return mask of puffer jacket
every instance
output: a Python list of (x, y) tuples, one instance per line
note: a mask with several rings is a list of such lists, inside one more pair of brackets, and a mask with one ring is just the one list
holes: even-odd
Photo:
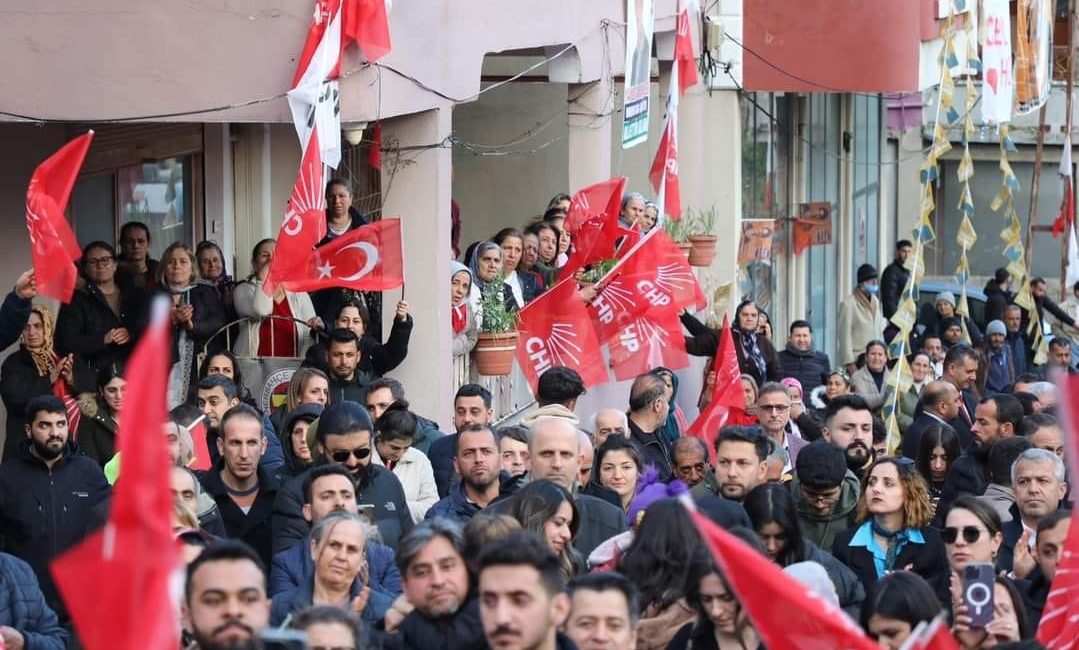
[(778, 353), (778, 359), (783, 377), (791, 377), (797, 379), (801, 383), (803, 391), (803, 400), (816, 387), (824, 385), (831, 370), (831, 363), (827, 354), (813, 349), (801, 351), (788, 342), (787, 347)]
[[(282, 552), (274, 555), (271, 563), (268, 594), (273, 596), (298, 587), (314, 578), (314, 566), (310, 551), (309, 538), (305, 539)], [(368, 566), (368, 581), (373, 591), (379, 591), (395, 598), (402, 593), (401, 577), (395, 562), (395, 553), (390, 547), (370, 539), (365, 546), (365, 556)]]
[[(101, 291), (94, 285), (88, 285), (84, 289), (76, 291), (70, 303), (61, 307), (57, 317), (55, 339), (55, 351), (62, 356), (72, 352), (76, 357), (75, 378), (77, 392), (93, 392), (98, 371), (113, 361), (125, 361), (139, 337), (145, 324), (146, 297), (143, 291), (126, 285), (121, 291), (121, 307), (119, 317), (113, 312)], [(105, 334), (113, 328), (126, 328), (131, 335), (131, 340), (123, 345), (104, 343)]]
[[(276, 595), (272, 600), (270, 623), (275, 627), (281, 626), (289, 616), (312, 606), (314, 599), (314, 576), (299, 586)], [(361, 613), (361, 618), (366, 626), (371, 626), (383, 620), (387, 612), (393, 604), (394, 598), (382, 592), (371, 590), (366, 604)], [(359, 579), (355, 579), (352, 584), (349, 596), (350, 602), (359, 596), (364, 586)]]
[(860, 481), (854, 473), (848, 470), (841, 485), (841, 492), (839, 500), (827, 516), (820, 516), (812, 512), (800, 493), (797, 472), (789, 484), (805, 539), (822, 548), (832, 549), (835, 538), (849, 528), (852, 524), (861, 488)]
[(68, 634), (60, 627), (56, 614), (46, 603), (33, 571), (27, 563), (14, 556), (0, 552), (0, 626), (12, 627), (24, 637), (24, 647), (28, 650), (63, 650), (66, 646)]
[(91, 394), (82, 394), (79, 399), (79, 405), (81, 413), (78, 435), (80, 449), (84, 455), (92, 459), (102, 467), (111, 460), (116, 453), (116, 440), (118, 425), (109, 412), (107, 406), (98, 398)]

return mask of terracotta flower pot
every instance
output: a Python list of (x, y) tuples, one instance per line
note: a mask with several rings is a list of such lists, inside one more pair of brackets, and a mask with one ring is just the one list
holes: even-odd
[(492, 333), (480, 332), (473, 353), (473, 362), (477, 370), (481, 375), (494, 376), (510, 375), (520, 332), (514, 331), (506, 333)]
[(688, 256), (689, 265), (702, 267), (711, 265), (716, 255), (716, 236), (712, 235), (701, 235), (699, 236), (691, 236), (688, 238), (691, 246), (691, 250)]
[(683, 255), (684, 255), (688, 258), (691, 254), (693, 246), (690, 242), (676, 242), (677, 247), (679, 248)]

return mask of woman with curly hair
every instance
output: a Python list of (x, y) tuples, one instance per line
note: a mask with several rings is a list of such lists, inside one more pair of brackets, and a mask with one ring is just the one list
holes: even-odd
[(926, 484), (910, 459), (889, 457), (876, 461), (868, 470), (856, 513), (857, 526), (835, 539), (833, 554), (857, 574), (868, 592), (879, 579), (895, 570), (909, 570), (921, 576), (932, 584), (948, 571), (943, 541), (938, 530), (928, 527), (933, 513)]

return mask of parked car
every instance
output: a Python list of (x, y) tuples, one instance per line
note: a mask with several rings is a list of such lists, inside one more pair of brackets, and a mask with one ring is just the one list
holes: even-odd
[[(927, 312), (935, 311), (936, 296), (945, 291), (950, 292), (955, 296), (958, 303), (962, 289), (954, 280), (940, 279), (923, 279), (920, 285), (918, 314), (920, 319)], [(981, 289), (968, 285), (966, 290), (970, 318), (984, 331), (985, 325), (986, 296)]]

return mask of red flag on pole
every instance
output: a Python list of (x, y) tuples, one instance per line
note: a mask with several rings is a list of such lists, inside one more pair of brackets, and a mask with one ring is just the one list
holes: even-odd
[(960, 650), (960, 646), (952, 633), (942, 614), (930, 621), (921, 621), (902, 645), (902, 650)]
[[(314, 18), (299, 60), (292, 87), (287, 94), (288, 103), (299, 141), (306, 157), (308, 147), (315, 146), (319, 151), (319, 162), (336, 169), (341, 157), (340, 93), (338, 80), (341, 56), (345, 42), (342, 37), (342, 9), (340, 0), (316, 0)], [(318, 131), (319, 137), (313, 137), (313, 131)]]
[(745, 412), (744, 394), (739, 366), (727, 315), (725, 315), (718, 345), (712, 368), (715, 373), (715, 378), (709, 403), (687, 430), (687, 435), (702, 439), (708, 447), (710, 457), (714, 457), (715, 441), (721, 428), (729, 422), (734, 414)]
[(350, 39), (356, 42), (369, 62), (375, 62), (391, 51), (391, 44), (386, 3), (385, 0), (345, 0), (343, 11), (343, 36), (346, 42)]
[(276, 247), (267, 278), (262, 289), (271, 296), (277, 284), (304, 277), (315, 245), (326, 235), (326, 205), (324, 185), (324, 168), (319, 154), (318, 129), (312, 129), (311, 140), (304, 154), (289, 202), (285, 217), (278, 235)]
[(162, 298), (154, 302), (152, 323), (139, 343), (125, 371), (130, 387), (122, 412), (117, 442), (124, 461), (106, 526), (55, 560), (50, 567), (56, 584), (69, 609), (83, 646), (88, 650), (141, 650), (145, 648), (176, 648), (179, 644), (176, 588), (180, 581), (180, 557), (171, 533), (172, 503), (167, 445), (162, 428), (167, 418), (165, 399), (170, 361), (161, 351), (170, 349), (168, 302)]
[(718, 567), (748, 615), (764, 646), (770, 648), (796, 648), (800, 650), (874, 650), (878, 648), (843, 611), (813, 593), (804, 585), (784, 573), (778, 565), (698, 512), (690, 511), (705, 543), (710, 549)]
[(627, 180), (626, 177), (615, 177), (604, 181), (588, 186), (573, 195), (563, 228), (572, 235), (576, 234), (583, 224), (596, 218), (605, 218), (613, 215), (616, 221), (621, 209), (621, 202)]
[(620, 238), (625, 236), (625, 230), (620, 226), (617, 213), (610, 215), (606, 214), (592, 218), (581, 226), (573, 237), (573, 251), (567, 262), (560, 271), (559, 276), (560, 280), (573, 276), (576, 271), (588, 265), (605, 260), (613, 259), (616, 255), (617, 244)]
[(26, 222), (28, 228), (36, 283), (39, 293), (55, 298), (64, 303), (71, 302), (77, 275), (75, 264), (82, 254), (74, 234), (64, 214), (74, 184), (93, 137), (92, 130), (68, 143), (38, 166), (31, 177), (26, 195)]
[(693, 51), (691, 31), (691, 19), (696, 20), (699, 13), (699, 7), (696, 0), (678, 0), (678, 14), (676, 22), (675, 58), (679, 81), (679, 91), (682, 95), (689, 87), (696, 85), (699, 81), (697, 70), (697, 58)]
[(655, 310), (625, 324), (615, 338), (607, 341), (611, 354), (611, 358), (616, 380), (630, 380), (658, 366), (662, 366), (674, 371), (689, 366), (689, 359), (677, 312), (670, 310)]
[(577, 370), (587, 387), (603, 384), (608, 378), (600, 344), (593, 329), (589, 312), (572, 279), (565, 279), (519, 311), (518, 328), (520, 332), (516, 353), (520, 365), (535, 392), (539, 376), (550, 367), (563, 366)]
[(668, 93), (663, 132), (649, 175), (652, 186), (659, 198), (659, 206), (662, 212), (676, 220), (680, 219), (681, 213), (680, 190), (678, 171), (678, 95), (676, 84), (677, 68), (672, 74), (671, 84)]
[(212, 462), (208, 446), (206, 424), (205, 416), (200, 416), (186, 427), (193, 443), (194, 451), (194, 455), (192, 460), (188, 467), (193, 470), (209, 470), (212, 466)]
[(298, 267), (295, 274), (283, 282), (292, 291), (312, 291), (332, 287), (340, 287), (365, 291), (382, 291), (402, 286), (404, 282), (400, 224), (399, 218), (384, 218), (371, 224), (354, 229), (317, 249), (308, 258), (303, 267)]

